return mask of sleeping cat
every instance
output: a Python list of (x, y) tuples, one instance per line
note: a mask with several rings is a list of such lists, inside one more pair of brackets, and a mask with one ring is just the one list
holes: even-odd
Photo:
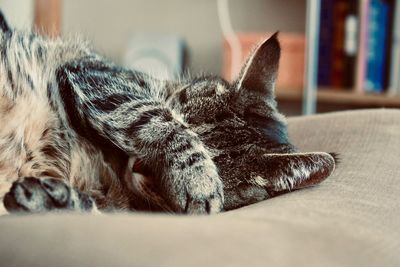
[(288, 140), (285, 118), (278, 112), (274, 98), (274, 87), (280, 55), (280, 46), (276, 34), (260, 45), (249, 58), (235, 82), (229, 83), (218, 77), (207, 76), (179, 81), (160, 81), (142, 73), (120, 67), (93, 52), (87, 44), (77, 41), (64, 41), (60, 39), (49, 39), (31, 32), (12, 30), (1, 16), (0, 26), (0, 199), (8, 212), (35, 212), (69, 210), (83, 211), (144, 210), (186, 213), (213, 213), (240, 207), (287, 192), (316, 184), (329, 176), (335, 168), (334, 155), (322, 152), (300, 153)]

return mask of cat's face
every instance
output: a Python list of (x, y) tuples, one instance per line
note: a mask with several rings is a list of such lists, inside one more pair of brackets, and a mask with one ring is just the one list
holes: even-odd
[(171, 100), (172, 105), (184, 115), (192, 130), (196, 132), (213, 154), (213, 158), (223, 179), (228, 182), (224, 186), (233, 186), (240, 181), (247, 180), (254, 174), (261, 175), (257, 170), (260, 165), (259, 159), (263, 154), (272, 153), (282, 153), (293, 152), (293, 148), (288, 141), (285, 118), (277, 111), (274, 96), (274, 85), (278, 68), (280, 49), (278, 39), (274, 35), (254, 52), (243, 69), (239, 78), (231, 84), (218, 77), (203, 77), (192, 80), (175, 93)]
[[(298, 153), (288, 140), (286, 122), (284, 118), (277, 110), (274, 98), (274, 86), (277, 74), (280, 54), (280, 46), (275, 34), (260, 46), (253, 54), (243, 68), (239, 78), (231, 84), (219, 78), (213, 77), (204, 77), (195, 79), (184, 85), (173, 94), (170, 98), (171, 105), (185, 116), (185, 120), (193, 131), (197, 133), (211, 152), (224, 184), (226, 194), (237, 189), (239, 185), (247, 184), (265, 188), (269, 196), (273, 196), (282, 192), (314, 184), (326, 178), (334, 168), (334, 160), (329, 154), (325, 153), (318, 154), (314, 153), (304, 154)], [(320, 162), (313, 165), (313, 161)]]

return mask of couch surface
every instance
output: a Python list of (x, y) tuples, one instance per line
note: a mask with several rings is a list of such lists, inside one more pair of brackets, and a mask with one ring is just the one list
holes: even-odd
[(5, 216), (0, 219), (0, 266), (176, 266), (400, 266), (400, 110), (364, 110), (294, 118), (289, 118), (289, 130), (292, 141), (304, 151), (324, 151), (340, 153), (341, 162), (333, 175), (318, 186), (290, 193), (240, 209), (217, 215), (196, 217), (147, 214), (83, 215), (66, 214), (34, 216)]

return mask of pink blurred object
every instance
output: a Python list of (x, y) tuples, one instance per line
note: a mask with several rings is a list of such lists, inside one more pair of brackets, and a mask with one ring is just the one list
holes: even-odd
[[(298, 90), (302, 90), (304, 83), (304, 67), (305, 35), (303, 34), (279, 32), (279, 38), (281, 45), (281, 57), (278, 78), (276, 86), (279, 89)], [(243, 64), (251, 52), (264, 40), (270, 37), (274, 33), (238, 33), (237, 36), (240, 41), (242, 49), (242, 62)], [(231, 77), (231, 63), (232, 59), (231, 48), (225, 39), (224, 44), (224, 57), (223, 72), (224, 78), (230, 81), (237, 77)], [(234, 72), (238, 75), (240, 69), (236, 69)]]
[(366, 66), (367, 62), (368, 38), (369, 11), (369, 7), (370, 1), (360, 1), (359, 5), (360, 15), (360, 21), (359, 42), (357, 62), (356, 75), (356, 92), (363, 92), (365, 85), (364, 83), (367, 71)]

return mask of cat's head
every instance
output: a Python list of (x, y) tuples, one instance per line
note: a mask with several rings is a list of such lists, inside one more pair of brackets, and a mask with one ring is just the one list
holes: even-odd
[(287, 132), (286, 120), (277, 110), (274, 93), (280, 56), (280, 46), (276, 33), (270, 38), (262, 43), (249, 58), (243, 67), (238, 78), (232, 83), (216, 77), (203, 77), (192, 80), (183, 85), (172, 94), (169, 99), (170, 105), (185, 115), (185, 120), (193, 131), (197, 133), (211, 152), (224, 184), (225, 199), (230, 203), (226, 203), (225, 208), (232, 208), (270, 197), (285, 192), (316, 184), (328, 177), (335, 168), (335, 160), (333, 156), (325, 152), (301, 153), (290, 143)]

